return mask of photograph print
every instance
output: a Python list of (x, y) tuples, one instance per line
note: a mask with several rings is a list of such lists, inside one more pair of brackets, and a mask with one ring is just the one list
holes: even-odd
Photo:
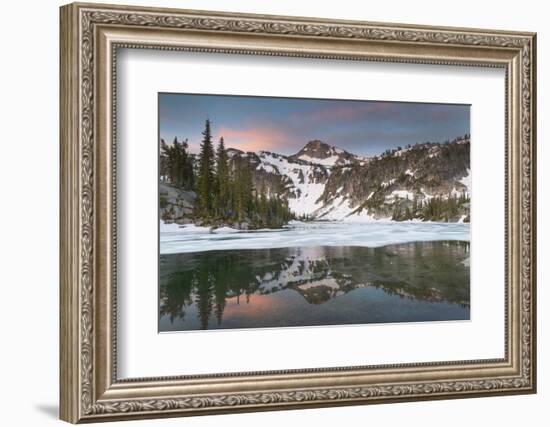
[(159, 137), (159, 332), (225, 329), (298, 327), (384, 323), (470, 320), (470, 105), (454, 104), (171, 93), (158, 94)]

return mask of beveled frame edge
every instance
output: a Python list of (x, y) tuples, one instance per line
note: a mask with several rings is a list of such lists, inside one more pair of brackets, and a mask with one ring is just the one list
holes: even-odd
[[(532, 393), (536, 390), (535, 291), (535, 196), (535, 62), (536, 36), (531, 33), (433, 27), (332, 20), (89, 4), (72, 4), (61, 8), (61, 32), (60, 133), (61, 139), (60, 260), (60, 345), (61, 419), (74, 422), (278, 409), (464, 397), (510, 393)], [(477, 54), (488, 56), (506, 53), (509, 57), (507, 134), (510, 140), (508, 188), (513, 201), (507, 225), (513, 236), (510, 248), (510, 273), (519, 279), (509, 285), (512, 335), (509, 341), (515, 343), (505, 363), (470, 365), (447, 362), (431, 370), (450, 370), (450, 381), (419, 381), (421, 368), (381, 368), (370, 373), (370, 382), (365, 384), (365, 372), (333, 372), (327, 378), (334, 383), (328, 388), (325, 374), (312, 372), (293, 377), (285, 374), (251, 378), (263, 387), (237, 389), (252, 379), (244, 377), (217, 377), (194, 380), (194, 393), (181, 394), (181, 379), (148, 379), (127, 383), (114, 380), (109, 348), (110, 314), (110, 295), (97, 277), (107, 277), (112, 268), (103, 249), (114, 244), (108, 232), (112, 226), (108, 213), (113, 201), (101, 196), (109, 193), (109, 181), (97, 178), (113, 174), (109, 169), (113, 153), (100, 149), (110, 137), (108, 124), (114, 115), (102, 94), (111, 90), (112, 80), (97, 78), (113, 64), (96, 60), (99, 29), (108, 51), (120, 31), (127, 28), (164, 32), (183, 30), (201, 37), (221, 35), (236, 41), (269, 36), (295, 44), (298, 39), (303, 46), (300, 52), (317, 47), (321, 56), (325, 45), (342, 43), (351, 48), (354, 41), (365, 42), (392, 44), (414, 51), (414, 47), (458, 51), (475, 47)], [(401, 61), (410, 62), (413, 55), (402, 54)], [(126, 46), (134, 41), (125, 37)], [(334, 380), (346, 377), (348, 382)], [(503, 59), (493, 58), (496, 64)]]

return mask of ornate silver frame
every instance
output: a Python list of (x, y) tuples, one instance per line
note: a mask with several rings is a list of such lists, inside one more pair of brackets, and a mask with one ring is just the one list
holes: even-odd
[[(535, 288), (536, 269), (535, 96), (535, 34), (531, 33), (360, 22), (89, 4), (73, 4), (61, 7), (61, 30), (60, 133), (61, 137), (60, 300), (60, 347), (61, 419), (74, 423), (82, 422), (296, 408), (527, 393), (536, 391)], [(116, 218), (115, 153), (116, 53), (118, 47), (162, 49), (339, 59), (501, 67), (506, 70), (506, 177), (506, 272), (506, 326), (504, 359), (397, 365), (369, 366), (161, 378), (116, 379)]]

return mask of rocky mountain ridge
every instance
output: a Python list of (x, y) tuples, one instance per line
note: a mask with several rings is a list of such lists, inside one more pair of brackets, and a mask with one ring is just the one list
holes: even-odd
[(317, 140), (309, 142), (298, 153), (288, 156), (265, 151), (254, 153), (231, 149), (230, 156), (233, 167), (242, 167), (244, 162), (252, 168), (255, 187), (269, 195), (278, 194), (287, 199), (291, 210), (299, 217), (321, 220), (423, 219), (421, 209), (429, 204), (454, 204), (447, 209), (445, 205), (438, 220), (452, 222), (469, 220), (469, 199), (471, 190), (470, 169), (470, 140), (468, 135), (445, 143), (424, 143), (388, 151), (378, 156), (368, 158), (357, 156)]
[[(265, 193), (268, 198), (278, 196), (288, 201), (288, 206), (297, 218), (321, 220), (352, 221), (364, 221), (384, 219), (401, 221), (413, 219), (452, 222), (469, 222), (471, 185), (470, 170), (470, 138), (468, 134), (450, 141), (442, 142), (428, 142), (386, 151), (380, 155), (368, 158), (356, 155), (318, 140), (310, 141), (294, 155), (284, 155), (268, 151), (246, 152), (232, 148), (226, 149), (230, 167), (234, 170), (246, 167), (252, 171), (253, 186), (258, 193)], [(194, 196), (187, 194), (184, 215), (173, 215), (170, 210), (180, 205), (168, 188), (161, 188), (161, 213), (166, 220), (182, 220), (188, 213)], [(162, 200), (170, 200), (169, 204), (162, 206)]]

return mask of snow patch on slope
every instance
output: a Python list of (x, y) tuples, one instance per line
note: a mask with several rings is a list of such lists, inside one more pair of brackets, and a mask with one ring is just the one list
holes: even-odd
[(311, 157), (307, 155), (304, 154), (298, 157), (301, 160), (313, 163), (319, 164), (330, 167), (334, 166), (338, 161), (340, 159), (339, 156), (332, 156), (322, 159)]
[(471, 171), (468, 167), (467, 171), (467, 175), (458, 181), (467, 187), (467, 191), (471, 196)]
[(321, 207), (323, 202), (318, 201), (325, 190), (325, 183), (316, 183), (314, 175), (316, 166), (308, 164), (303, 164), (290, 161), (286, 156), (281, 156), (266, 152), (260, 152), (259, 157), (264, 167), (270, 166), (275, 167), (280, 174), (289, 178), (293, 186), (288, 188), (295, 197), (288, 197), (289, 207), (297, 216), (310, 214)]
[(319, 210), (314, 213), (315, 217), (325, 220), (338, 221), (342, 220), (352, 213), (354, 209), (350, 205), (350, 201), (346, 198), (342, 196), (338, 196), (329, 203)]

